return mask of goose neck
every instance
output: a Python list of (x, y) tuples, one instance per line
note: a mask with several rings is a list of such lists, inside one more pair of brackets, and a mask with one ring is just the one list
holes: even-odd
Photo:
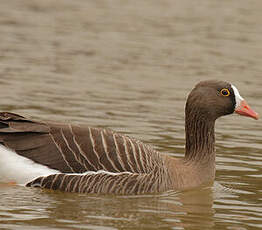
[(187, 114), (186, 117), (186, 123), (185, 127), (186, 137), (186, 142), (185, 159), (188, 160), (198, 161), (198, 162), (212, 158), (213, 160), (215, 153), (215, 136), (214, 132), (215, 120), (211, 120), (204, 116), (196, 113), (194, 114)]

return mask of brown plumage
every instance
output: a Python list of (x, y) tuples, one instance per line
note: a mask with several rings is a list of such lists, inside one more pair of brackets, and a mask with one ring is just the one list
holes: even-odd
[[(0, 143), (22, 156), (30, 159), (37, 163), (59, 171), (65, 174), (54, 175), (44, 178), (40, 178), (28, 184), (28, 186), (39, 186), (52, 189), (57, 189), (74, 192), (80, 192), (125, 193), (138, 193), (142, 190), (146, 192), (160, 192), (166, 190), (168, 186), (168, 182), (159, 177), (156, 184), (148, 185), (149, 180), (158, 175), (168, 176), (167, 170), (164, 166), (163, 159), (152, 147), (130, 137), (116, 133), (110, 130), (93, 128), (85, 126), (65, 124), (61, 124), (30, 120), (18, 115), (4, 112), (0, 114), (1, 129), (0, 130)], [(88, 171), (97, 172), (84, 175), (78, 175)], [(122, 184), (123, 188), (119, 188), (117, 184)], [(90, 184), (86, 183), (90, 180)]]
[[(31, 120), (16, 114), (4, 112), (0, 113), (0, 144), (14, 151), (19, 155), (29, 159), (36, 163), (43, 165), (61, 172), (47, 176), (40, 176), (32, 181), (28, 181), (27, 186), (38, 187), (71, 192), (92, 193), (136, 194), (161, 192), (169, 190), (186, 189), (213, 181), (215, 174), (214, 126), (216, 118), (234, 112), (236, 103), (235, 93), (230, 84), (224, 82), (206, 81), (197, 85), (188, 97), (186, 108), (186, 151), (184, 159), (176, 159), (157, 152), (150, 146), (130, 137), (105, 129), (91, 128), (84, 125), (75, 125)], [(226, 97), (218, 93), (224, 88), (228, 89), (231, 95)], [(207, 93), (208, 97), (203, 95)]]

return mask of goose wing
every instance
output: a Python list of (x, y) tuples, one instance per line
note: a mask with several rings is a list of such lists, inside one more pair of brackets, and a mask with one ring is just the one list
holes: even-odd
[(83, 173), (87, 171), (97, 171), (102, 170), (115, 173), (125, 172), (140, 173), (149, 173), (157, 165), (162, 162), (160, 155), (152, 148), (135, 139), (116, 133), (110, 130), (92, 128), (81, 125), (59, 124), (50, 122), (34, 121), (13, 113), (2, 112), (0, 115), (0, 144), (14, 151), (18, 154), (35, 162), (60, 171), (62, 173)]

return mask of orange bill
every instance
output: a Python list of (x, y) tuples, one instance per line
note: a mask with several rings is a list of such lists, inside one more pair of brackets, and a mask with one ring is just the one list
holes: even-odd
[(238, 106), (235, 110), (236, 113), (240, 115), (249, 117), (253, 118), (257, 120), (259, 117), (258, 113), (257, 113), (253, 110), (252, 110), (245, 100), (242, 100), (240, 104), (240, 106)]

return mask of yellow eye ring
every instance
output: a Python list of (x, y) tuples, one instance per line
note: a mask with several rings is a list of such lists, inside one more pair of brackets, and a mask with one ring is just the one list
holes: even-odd
[(220, 92), (221, 95), (224, 96), (229, 96), (230, 95), (230, 91), (226, 88), (223, 88)]

